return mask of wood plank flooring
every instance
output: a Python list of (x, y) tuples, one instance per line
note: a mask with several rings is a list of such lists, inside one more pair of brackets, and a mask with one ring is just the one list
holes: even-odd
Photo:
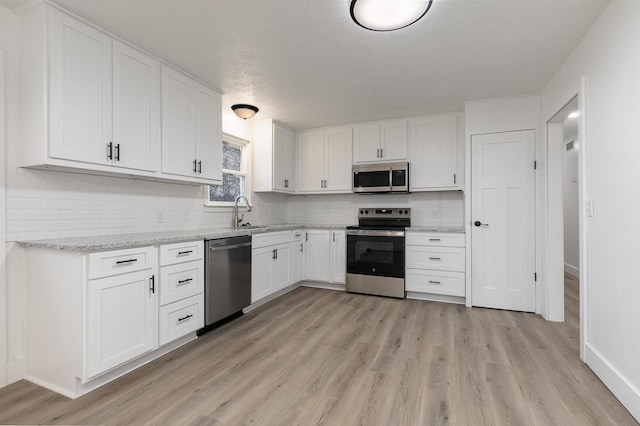
[(569, 277), (566, 282), (567, 322), (550, 323), (535, 315), (413, 300), (399, 300), (302, 287), (75, 401), (22, 381), (0, 390), (0, 424), (41, 424), (302, 425), (636, 425), (633, 418), (578, 357), (578, 283)]

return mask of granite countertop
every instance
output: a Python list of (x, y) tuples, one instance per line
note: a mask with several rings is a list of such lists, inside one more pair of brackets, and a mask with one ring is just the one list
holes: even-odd
[(412, 226), (404, 229), (410, 232), (433, 232), (454, 233), (465, 233), (465, 228), (462, 226)]
[[(309, 229), (344, 229), (348, 225), (340, 224), (279, 224), (234, 228), (213, 228), (192, 230), (151, 232), (110, 235), (100, 235), (88, 237), (18, 241), (21, 246), (38, 248), (73, 251), (78, 252), (94, 252), (183, 242), (201, 240), (250, 235), (269, 232), (274, 232), (304, 228)], [(415, 232), (441, 232), (464, 233), (464, 227), (411, 226), (405, 230)]]
[(344, 229), (347, 225), (297, 224), (281, 224), (275, 225), (254, 226), (235, 228), (215, 228), (175, 231), (166, 231), (109, 235), (99, 235), (86, 237), (17, 241), (21, 246), (26, 247), (73, 251), (80, 252), (94, 252), (175, 243), (200, 240), (250, 235), (269, 232), (274, 232), (304, 228), (323, 229)]

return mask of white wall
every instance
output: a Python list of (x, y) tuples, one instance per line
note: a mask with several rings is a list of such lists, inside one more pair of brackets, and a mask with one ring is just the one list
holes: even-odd
[(587, 249), (581, 263), (581, 274), (588, 278), (584, 284), (586, 303), (586, 361), (636, 418), (640, 420), (640, 311), (640, 286), (638, 282), (638, 237), (640, 233), (640, 222), (636, 219), (640, 208), (640, 169), (637, 162), (640, 157), (638, 106), (640, 102), (640, 24), (640, 3), (636, 0), (613, 0), (543, 91), (543, 117), (546, 121), (580, 90), (582, 76), (586, 76), (586, 93), (581, 94), (585, 107), (585, 132), (581, 136), (581, 149), (586, 157), (585, 190), (587, 199), (594, 200), (594, 217), (588, 217), (585, 225)]
[(418, 226), (431, 226), (458, 227), (463, 226), (464, 212), (463, 193), (459, 191), (446, 191), (444, 192), (433, 192), (405, 194), (364, 195), (350, 194), (328, 195), (292, 195), (287, 198), (288, 221), (294, 223), (331, 224), (356, 224), (359, 207), (412, 207), (412, 224)]
[[(563, 124), (564, 156), (564, 176), (563, 195), (564, 203), (563, 207), (564, 223), (564, 253), (565, 271), (577, 277), (579, 270), (579, 222), (578, 211), (579, 207), (578, 192), (578, 152), (579, 148), (578, 135), (578, 122), (577, 117), (565, 120)], [(568, 151), (566, 149), (566, 144), (571, 141), (574, 141), (574, 148)]]

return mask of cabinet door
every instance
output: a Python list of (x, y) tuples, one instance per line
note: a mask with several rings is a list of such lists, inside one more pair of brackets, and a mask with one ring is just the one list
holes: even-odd
[(112, 120), (111, 38), (95, 29), (57, 11), (51, 10), (50, 76), (50, 138), (49, 153), (51, 157), (100, 164), (111, 164), (107, 147), (112, 140)]
[(222, 180), (222, 136), (221, 113), (221, 96), (217, 93), (199, 84), (196, 84), (195, 104), (196, 126), (196, 151), (197, 169), (196, 176), (200, 178), (221, 182)]
[(385, 122), (381, 124), (381, 135), (382, 139), (381, 144), (381, 159), (384, 161), (389, 161), (406, 160), (408, 151), (407, 127), (407, 121), (403, 120)]
[(303, 241), (295, 241), (291, 243), (291, 257), (292, 283), (298, 283), (304, 279), (304, 245)]
[(273, 189), (292, 193), (295, 189), (295, 159), (296, 155), (295, 144), (295, 137), (292, 131), (274, 123), (273, 130), (274, 143), (273, 146), (273, 160), (274, 164), (273, 175)]
[(326, 130), (326, 147), (327, 151), (326, 158), (326, 182), (325, 189), (331, 191), (352, 191), (352, 127), (346, 127), (344, 128), (335, 128)]
[(160, 128), (159, 64), (156, 60), (140, 52), (114, 40), (113, 45), (113, 141), (114, 147), (113, 164), (120, 167), (149, 171), (157, 171), (159, 167)]
[(168, 67), (162, 67), (162, 171), (165, 173), (191, 177), (195, 175), (195, 169), (194, 161), (196, 161), (195, 142), (195, 118), (193, 97), (194, 93), (193, 86), (195, 82), (183, 74)]
[(329, 268), (329, 231), (325, 230), (306, 230), (305, 257), (305, 280), (320, 281), (328, 282), (330, 273)]
[(89, 281), (88, 303), (87, 352), (86, 376), (92, 377), (128, 361), (153, 349), (156, 323), (157, 299), (152, 282), (153, 270), (147, 270)]
[(457, 116), (445, 116), (420, 119), (410, 121), (409, 126), (410, 150), (410, 185), (412, 191), (423, 190), (449, 189), (457, 187)]
[(292, 283), (291, 278), (291, 245), (288, 243), (273, 247), (276, 251), (276, 258), (272, 265), (271, 276), (271, 293), (288, 286)]
[(273, 247), (265, 247), (252, 250), (252, 266), (251, 302), (253, 303), (271, 294), (271, 272), (272, 264), (274, 261)]
[(299, 174), (299, 179), (298, 186), (300, 191), (322, 191), (324, 186), (323, 184), (325, 177), (325, 154), (324, 133), (321, 131), (313, 131), (311, 132), (304, 132), (299, 134), (299, 142), (298, 147), (300, 151)]
[(353, 127), (353, 163), (373, 162), (380, 161), (381, 136), (380, 131), (380, 124), (374, 124), (365, 125)]
[(345, 231), (331, 231), (331, 282), (336, 283), (345, 283), (346, 271), (346, 235)]

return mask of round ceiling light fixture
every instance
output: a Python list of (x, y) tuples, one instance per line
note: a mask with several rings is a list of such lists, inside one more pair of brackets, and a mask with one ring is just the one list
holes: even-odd
[(252, 105), (244, 104), (236, 104), (231, 106), (231, 108), (239, 118), (246, 120), (252, 118), (259, 110), (258, 108)]
[(421, 19), (429, 10), (432, 4), (433, 0), (351, 0), (350, 9), (351, 16), (355, 23), (368, 30), (384, 32), (397, 30), (411, 25)]

